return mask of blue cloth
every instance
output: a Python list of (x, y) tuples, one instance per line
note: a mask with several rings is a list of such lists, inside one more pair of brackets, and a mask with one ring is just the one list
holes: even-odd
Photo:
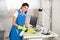
[[(18, 30), (18, 28), (16, 26), (12, 25), (11, 31), (9, 36), (10, 38), (10, 40), (23, 40), (23, 37), (19, 36), (19, 33), (23, 30)], [(19, 26), (24, 26), (26, 17), (26, 12), (22, 17), (22, 14), (20, 10), (21, 9), (17, 10), (18, 12), (18, 16), (16, 20), (16, 24), (21, 25)]]

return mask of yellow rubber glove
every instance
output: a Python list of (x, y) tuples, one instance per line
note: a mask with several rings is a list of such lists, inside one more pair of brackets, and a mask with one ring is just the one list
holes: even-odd
[(28, 29), (24, 26), (22, 29), (24, 31)]
[(27, 33), (31, 34), (35, 34), (36, 32), (37, 31), (33, 30), (28, 29)]
[(18, 26), (18, 29), (25, 31), (27, 30), (27, 33), (31, 34), (35, 34), (37, 32), (34, 30), (32, 30), (28, 28), (28, 31), (27, 29), (24, 25), (24, 27), (20, 26)]
[(24, 31), (28, 29), (24, 26), (22, 27), (23, 26), (18, 26), (18, 30), (19, 29)]
[(20, 29), (24, 28), (22, 26), (18, 26), (18, 29), (22, 30)]

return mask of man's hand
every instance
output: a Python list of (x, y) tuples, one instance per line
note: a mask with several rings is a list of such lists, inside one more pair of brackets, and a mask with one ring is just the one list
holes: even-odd
[(24, 28), (22, 26), (18, 26), (18, 29), (22, 30), (20, 29)]
[(35, 34), (36, 32), (37, 31), (33, 30), (28, 29), (27, 33), (31, 34)]
[(34, 30), (30, 30), (32, 29), (27, 28), (24, 26), (25, 27), (19, 26), (18, 25), (18, 29), (19, 29), (26, 32), (30, 34), (35, 34), (37, 32)]

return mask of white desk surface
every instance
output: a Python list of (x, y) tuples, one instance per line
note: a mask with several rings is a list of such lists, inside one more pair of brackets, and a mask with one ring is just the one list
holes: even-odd
[(45, 35), (40, 33), (42, 32), (37, 32), (36, 34), (32, 34), (24, 33), (23, 38), (31, 38), (29, 39), (34, 38), (44, 38), (53, 37), (57, 37), (58, 35), (53, 32), (50, 32), (50, 35)]

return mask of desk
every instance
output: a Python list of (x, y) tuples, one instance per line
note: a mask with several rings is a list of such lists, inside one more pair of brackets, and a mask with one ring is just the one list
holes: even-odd
[(23, 38), (23, 39), (27, 38), (25, 39), (32, 40), (43, 40), (43, 38), (52, 38), (52, 39), (53, 40), (53, 38), (58, 36), (58, 35), (53, 32), (50, 31), (50, 35), (45, 35), (40, 33), (42, 32), (37, 32), (36, 34), (32, 34), (24, 33)]

